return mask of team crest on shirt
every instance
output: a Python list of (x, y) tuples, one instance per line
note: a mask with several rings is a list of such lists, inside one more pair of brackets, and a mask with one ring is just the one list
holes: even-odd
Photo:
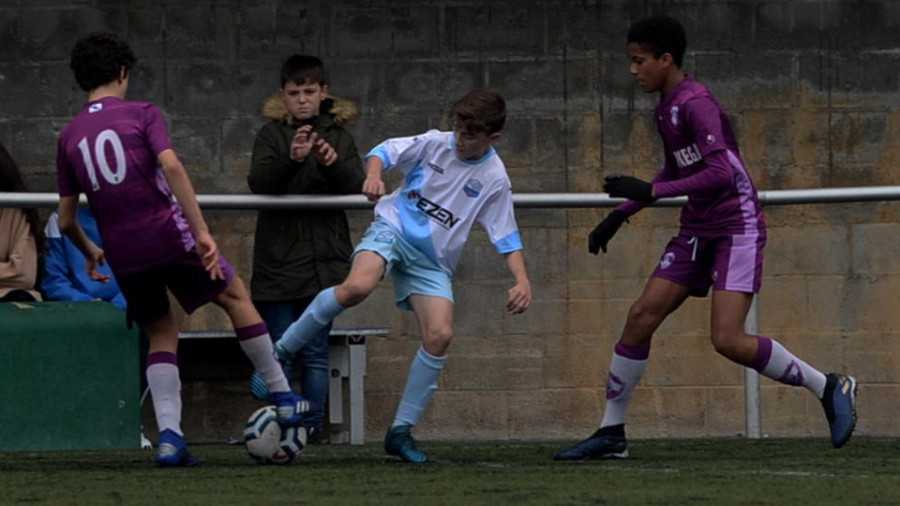
[(676, 127), (678, 126), (678, 119), (679, 107), (677, 106), (673, 106), (670, 111), (670, 120), (673, 126)]
[(102, 103), (96, 103), (91, 105), (90, 104), (88, 111), (90, 113), (95, 113), (100, 111), (104, 108)]
[(475, 198), (479, 196), (483, 186), (481, 182), (475, 179), (471, 179), (465, 184), (464, 191), (467, 196), (471, 198)]
[(375, 242), (387, 244), (391, 244), (395, 241), (395, 236), (393, 232), (389, 231), (382, 231), (377, 233), (374, 239)]
[(706, 140), (707, 144), (711, 145), (715, 143), (716, 141), (716, 137), (712, 134), (708, 134), (706, 138)]
[(659, 265), (661, 269), (666, 269), (670, 267), (674, 262), (675, 258), (675, 254), (671, 252), (666, 252), (662, 258)]

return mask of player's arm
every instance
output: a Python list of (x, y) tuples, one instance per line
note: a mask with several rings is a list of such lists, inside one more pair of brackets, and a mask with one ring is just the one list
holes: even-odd
[(654, 185), (655, 196), (662, 198), (666, 197), (689, 196), (707, 193), (726, 188), (733, 184), (733, 171), (726, 151), (722, 149), (705, 155), (703, 161), (705, 165), (702, 170), (686, 178), (666, 182)]
[(515, 285), (508, 290), (507, 311), (513, 314), (519, 314), (524, 312), (530, 307), (531, 301), (531, 291), (530, 282), (527, 275), (527, 271), (524, 256), (522, 250), (517, 250), (504, 254), (508, 268), (515, 280)]
[(97, 267), (104, 264), (105, 260), (103, 252), (87, 235), (77, 220), (78, 194), (59, 197), (59, 228), (85, 256), (85, 267), (89, 277), (93, 280), (105, 283), (109, 282), (109, 276), (99, 271)]
[(382, 178), (382, 174), (384, 167), (384, 163), (379, 156), (372, 155), (366, 158), (365, 172), (366, 176), (362, 186), (362, 193), (371, 201), (376, 201), (385, 194), (385, 184)]
[(685, 128), (689, 128), (693, 134), (694, 144), (702, 156), (702, 161), (694, 163), (701, 169), (687, 177), (679, 179), (674, 177), (653, 184), (653, 195), (658, 198), (700, 195), (714, 193), (731, 187), (734, 183), (734, 172), (729, 158), (718, 107), (708, 98), (700, 97), (687, 102), (683, 109)]
[(197, 252), (200, 256), (205, 268), (209, 272), (212, 279), (224, 279), (219, 260), (218, 246), (212, 237), (201, 211), (197, 200), (195, 191), (184, 167), (173, 150), (169, 149), (159, 153), (158, 158), (166, 179), (184, 213), (185, 217), (193, 230), (197, 244)]

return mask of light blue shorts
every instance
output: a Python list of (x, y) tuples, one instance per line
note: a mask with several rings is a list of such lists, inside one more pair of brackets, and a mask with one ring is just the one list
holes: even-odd
[(453, 302), (452, 281), (449, 275), (432, 260), (404, 239), (388, 221), (377, 217), (364, 234), (361, 241), (354, 250), (354, 255), (360, 251), (373, 251), (386, 261), (386, 275), (390, 275), (393, 281), (396, 305), (401, 309), (412, 310), (409, 300), (410, 296), (415, 294), (441, 297)]

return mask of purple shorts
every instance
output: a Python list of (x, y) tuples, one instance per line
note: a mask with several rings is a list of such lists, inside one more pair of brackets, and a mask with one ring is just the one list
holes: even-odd
[(129, 320), (144, 325), (158, 320), (168, 313), (169, 307), (168, 289), (178, 301), (182, 308), (189, 314), (205, 304), (214, 300), (230, 284), (234, 277), (234, 270), (221, 255), (218, 260), (226, 279), (211, 280), (195, 250), (191, 250), (168, 264), (135, 273), (116, 276), (116, 280), (127, 302), (127, 316)]
[(687, 286), (691, 289), (691, 295), (699, 297), (706, 296), (711, 286), (715, 290), (723, 290), (757, 294), (761, 286), (763, 259), (763, 251), (767, 237), (756, 234), (707, 237), (697, 237), (679, 234), (670, 240), (652, 276)]

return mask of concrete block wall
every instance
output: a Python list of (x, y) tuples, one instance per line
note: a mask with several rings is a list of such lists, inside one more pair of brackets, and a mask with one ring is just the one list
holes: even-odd
[[(55, 190), (55, 137), (84, 102), (67, 66), (73, 41), (93, 30), (113, 30), (128, 38), (138, 56), (130, 97), (157, 103), (165, 113), (172, 138), (200, 193), (247, 193), (245, 179), (262, 101), (277, 89), (279, 62), (293, 52), (319, 54), (329, 68), (331, 92), (356, 101), (361, 115), (352, 129), (363, 152), (387, 137), (447, 127), (446, 112), (453, 100), (475, 85), (496, 88), (507, 97), (510, 119), (498, 147), (518, 192), (599, 192), (603, 174), (617, 172), (650, 178), (661, 164), (660, 144), (650, 113), (657, 97), (641, 93), (629, 75), (624, 35), (630, 23), (648, 14), (667, 13), (682, 19), (688, 33), (687, 71), (709, 86), (732, 117), (747, 165), (761, 190), (897, 184), (896, 167), (900, 153), (899, 4), (889, 1), (647, 1), (557, 0), (283, 1), (243, 0), (139, 2), (3, 0), (0, 4), (0, 138), (24, 168), (33, 191)], [(678, 223), (675, 209), (651, 209), (630, 220), (601, 258), (586, 254), (586, 235), (608, 210), (518, 210), (534, 292), (534, 307), (515, 318), (502, 312), (510, 277), (481, 230), (475, 230), (462, 262), (456, 287), (456, 338), (434, 402), (418, 430), (421, 438), (512, 439), (577, 438), (596, 427), (603, 409), (606, 369), (626, 312)], [(900, 319), (895, 311), (900, 295), (898, 203), (878, 203), (771, 207), (767, 212), (770, 228), (764, 286), (760, 298), (760, 329), (823, 370), (846, 370), (861, 380), (859, 434), (894, 435), (898, 430)], [(744, 433), (742, 369), (716, 356), (708, 342), (708, 300), (692, 300), (658, 331), (648, 372), (635, 397), (628, 430), (633, 437), (731, 435)], [(363, 305), (340, 317), (339, 325), (390, 325), (390, 337), (370, 340), (367, 401), (369, 437), (377, 440), (392, 418), (419, 335), (411, 315), (393, 309), (389, 281)], [(816, 400), (807, 392), (762, 379), (762, 430), (770, 436), (823, 436), (827, 429)], [(254, 221), (252, 212), (216, 211), (207, 216), (227, 256), (248, 280)], [(190, 403), (225, 397), (243, 410), (242, 385), (200, 386)], [(186, 329), (226, 327), (221, 310), (206, 308), (182, 322)], [(371, 219), (370, 211), (351, 211), (356, 239)], [(198, 414), (198, 431), (210, 425)]]

